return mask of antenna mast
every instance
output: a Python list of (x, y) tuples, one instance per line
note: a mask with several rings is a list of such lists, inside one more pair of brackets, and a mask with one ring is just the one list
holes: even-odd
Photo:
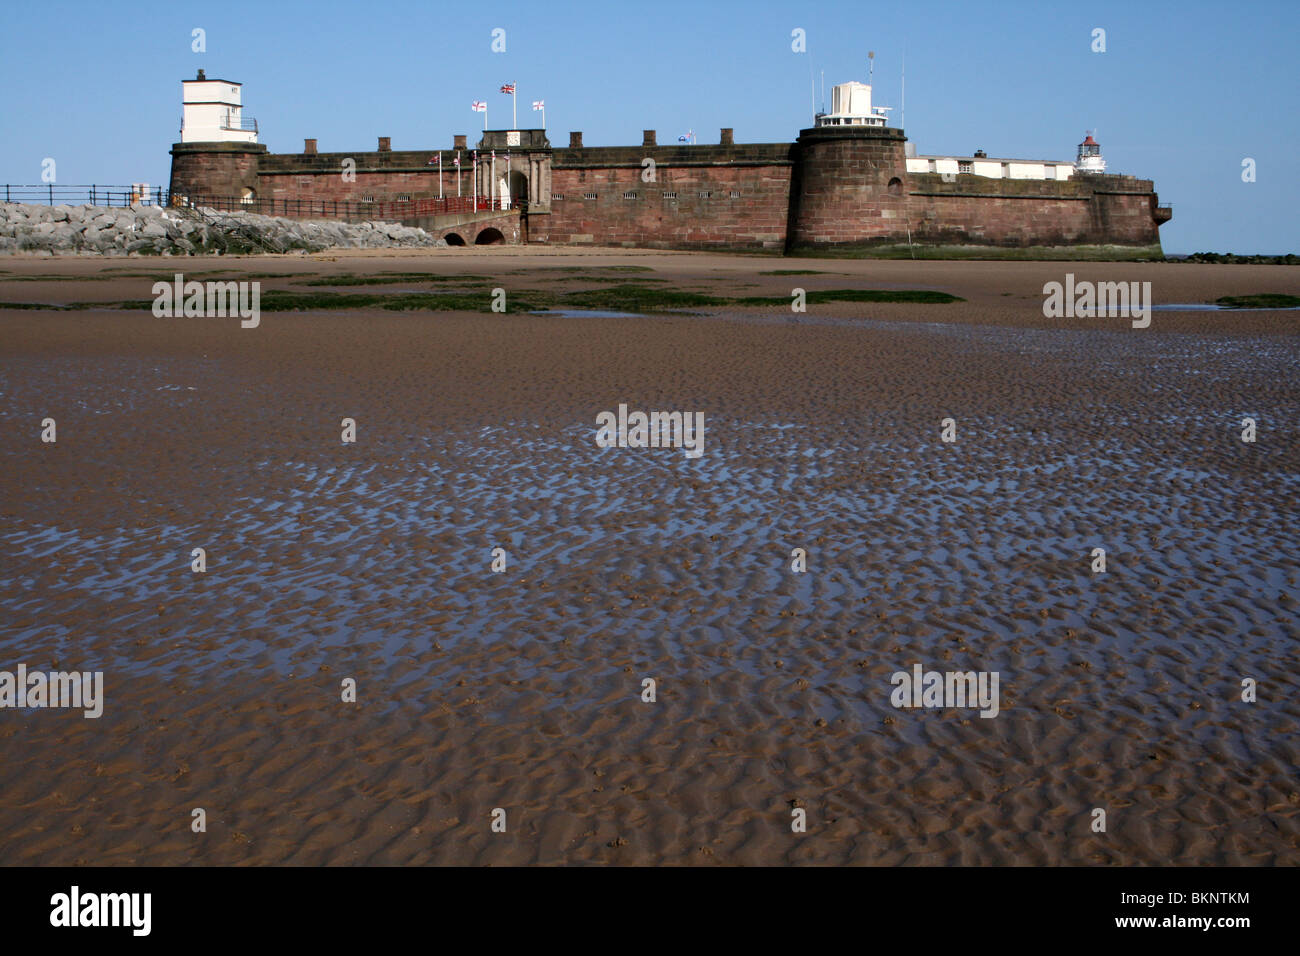
[(814, 122), (817, 111), (816, 102), (816, 84), (814, 68), (810, 58), (810, 97), (812, 109), (814, 116)]

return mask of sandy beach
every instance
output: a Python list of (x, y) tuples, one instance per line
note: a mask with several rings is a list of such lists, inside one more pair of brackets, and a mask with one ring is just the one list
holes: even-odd
[[(104, 716), (51, 709), (0, 709), (0, 864), (1294, 865), (1300, 862), (1300, 311), (1157, 308), (1143, 330), (1123, 318), (1044, 318), (1042, 285), (1055, 280), (1150, 282), (1156, 306), (1202, 306), (1225, 294), (1300, 293), (1300, 268), (1154, 263), (852, 261), (595, 249), (476, 248), (427, 252), (176, 259), (0, 258), (0, 292), (0, 310), (0, 669), (103, 671)], [(153, 282), (179, 271), (198, 279), (261, 280), (264, 295), (459, 291), (482, 298), (479, 310), (320, 309), (264, 312), (256, 329), (229, 317), (164, 318), (116, 304), (150, 299)], [(611, 315), (491, 312), (492, 289), (526, 300), (624, 284), (713, 295), (790, 297), (793, 289), (935, 290), (962, 298), (953, 303), (849, 302)], [(596, 447), (596, 415), (619, 407), (704, 413), (705, 451)], [(999, 673), (1000, 712), (892, 706), (892, 673), (924, 669)], [(306, 282), (410, 274), (409, 282), (308, 286)], [(1242, 442), (1242, 418), (1258, 421), (1258, 441)], [(341, 419), (356, 420), (356, 443), (341, 442)], [(57, 443), (41, 442), (44, 418), (57, 420)], [(192, 548), (206, 549), (207, 571), (191, 571)], [(941, 442), (942, 419), (956, 421), (957, 441)], [(1241, 700), (1245, 678), (1258, 682), (1258, 701)], [(807, 571), (791, 570), (792, 550), (806, 550)]]

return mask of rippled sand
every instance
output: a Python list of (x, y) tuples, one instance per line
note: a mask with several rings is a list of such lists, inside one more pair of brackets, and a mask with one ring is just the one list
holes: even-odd
[[(849, 263), (598, 251), (570, 256), (514, 250), (449, 255), (235, 260), (251, 272), (413, 270), (484, 274), (512, 289), (581, 280), (541, 269), (635, 263), (682, 287), (783, 295), (792, 287), (937, 288), (968, 298), (964, 305), (815, 305), (807, 312), (608, 318), (449, 313), (266, 314), (255, 331), (224, 319), (156, 319), (146, 312), (0, 312), (0, 668), (104, 670), (107, 700), (101, 720), (53, 710), (0, 710), (0, 863), (1296, 864), (1299, 860), (1297, 599), (1300, 588), (1300, 313), (1156, 313), (1150, 330), (1119, 320), (1044, 320), (1040, 286), (1071, 268), (1081, 277), (1152, 279), (1157, 302), (1193, 302), (1235, 292), (1300, 291), (1300, 270), (1277, 267), (1023, 263)], [(705, 454), (595, 447), (595, 414), (618, 407), (705, 412)], [(890, 674), (919, 663), (927, 669), (1000, 672), (1001, 713), (892, 708)], [(13, 282), (0, 274), (0, 300), (61, 302), (149, 297), (146, 280)], [(0, 264), (16, 273), (91, 276), (104, 264), (44, 259)], [(828, 270), (829, 276), (759, 276), (783, 267)], [(341, 418), (357, 420), (358, 444), (340, 443)], [(207, 548), (208, 573), (190, 572), (191, 548)], [(58, 419), (58, 444), (39, 442), (45, 416)], [(1259, 420), (1257, 443), (1240, 441), (1242, 417)], [(807, 549), (808, 573), (790, 572), (791, 549)], [(340, 681), (357, 680), (359, 703), (340, 702)], [(1107, 549), (1108, 573), (1091, 573), (1092, 548)], [(944, 417), (957, 420), (957, 443), (939, 442)], [(1239, 699), (1245, 677), (1259, 681), (1258, 703)], [(207, 810), (208, 832), (190, 832), (194, 807)], [(807, 810), (807, 834), (790, 832), (795, 807)], [(1093, 808), (1107, 810), (1107, 833), (1092, 833)], [(506, 573), (490, 571), (494, 547), (508, 552)], [(507, 833), (488, 828), (496, 807), (507, 810)], [(658, 702), (640, 701), (645, 677), (657, 681)]]

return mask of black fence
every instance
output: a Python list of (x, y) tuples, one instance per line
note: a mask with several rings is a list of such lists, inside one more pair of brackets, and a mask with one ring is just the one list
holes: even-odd
[[(4, 201), (30, 204), (115, 206), (148, 205), (205, 208), (221, 212), (243, 212), (302, 219), (328, 219), (348, 221), (375, 220), (396, 221), (423, 216), (507, 209), (513, 207), (499, 198), (460, 196), (407, 198), (398, 200), (380, 197), (373, 201), (302, 199), (251, 199), (239, 197), (172, 194), (161, 187), (108, 185), (6, 185), (0, 186)], [(513, 209), (526, 211), (526, 203), (516, 200)]]
[(331, 219), (349, 221), (373, 220), (396, 221), (426, 216), (505, 209), (512, 208), (500, 199), (466, 196), (408, 198), (399, 200), (379, 198), (373, 201), (271, 198), (255, 199), (190, 195), (184, 197), (178, 193), (174, 198), (176, 203), (228, 212), (238, 211), (300, 219)]
[(167, 205), (169, 201), (168, 191), (161, 187), (152, 187), (145, 184), (123, 185), (60, 185), (52, 184), (20, 185), (6, 184), (0, 187), (3, 192), (3, 201), (20, 203), (110, 206), (149, 205)]

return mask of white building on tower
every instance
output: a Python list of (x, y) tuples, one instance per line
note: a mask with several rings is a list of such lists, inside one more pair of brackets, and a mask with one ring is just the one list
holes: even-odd
[(873, 107), (871, 103), (872, 86), (853, 81), (834, 86), (832, 90), (832, 111), (828, 113), (817, 113), (815, 119), (815, 127), (836, 126), (868, 126), (883, 127), (887, 125), (887, 112), (893, 108), (885, 107)]
[(204, 70), (200, 69), (195, 80), (182, 81), (183, 93), (183, 115), (180, 142), (235, 142), (256, 143), (258, 133), (256, 120), (242, 115), (241, 84), (226, 80), (206, 78)]

